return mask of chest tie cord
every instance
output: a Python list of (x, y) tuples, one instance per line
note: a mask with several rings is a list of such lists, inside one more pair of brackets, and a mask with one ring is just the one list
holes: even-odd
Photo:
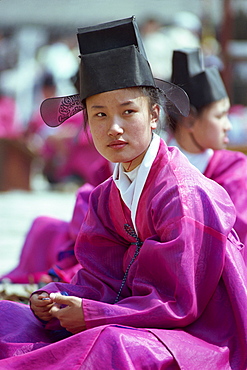
[(141, 247), (143, 243), (139, 238), (136, 233), (134, 229), (128, 224), (125, 224), (124, 227), (126, 233), (136, 239), (136, 242), (131, 243), (131, 245), (136, 245), (136, 249), (135, 250), (134, 255), (131, 260), (126, 270), (118, 293), (114, 303), (116, 303), (119, 301), (120, 295), (127, 279), (128, 273), (131, 266), (137, 257), (139, 253)]

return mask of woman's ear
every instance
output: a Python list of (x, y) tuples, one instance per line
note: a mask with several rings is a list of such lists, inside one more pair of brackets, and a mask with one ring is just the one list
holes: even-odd
[(158, 124), (160, 113), (160, 106), (157, 104), (156, 104), (152, 107), (151, 114), (151, 120), (150, 125), (152, 129), (156, 129)]

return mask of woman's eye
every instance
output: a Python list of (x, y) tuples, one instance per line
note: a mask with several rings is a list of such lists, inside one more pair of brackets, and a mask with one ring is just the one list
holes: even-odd
[(96, 114), (97, 117), (101, 117), (106, 116), (106, 114), (101, 112), (100, 112)]
[(129, 115), (130, 114), (134, 112), (134, 111), (130, 109), (128, 110), (127, 110), (123, 113)]
[(221, 119), (227, 116), (225, 113), (220, 113), (222, 114), (219, 114), (217, 118), (220, 119)]

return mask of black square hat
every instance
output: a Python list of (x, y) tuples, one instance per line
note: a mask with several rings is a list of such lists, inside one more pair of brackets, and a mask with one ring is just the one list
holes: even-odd
[(135, 17), (131, 17), (125, 19), (109, 22), (91, 27), (79, 28), (77, 35), (80, 53), (80, 68), (79, 72), (80, 86), (79, 94), (65, 97), (46, 99), (41, 106), (41, 114), (43, 119), (47, 125), (54, 127), (59, 125), (73, 115), (85, 108), (85, 99), (91, 96), (105, 92), (125, 88), (141, 86), (153, 87), (162, 91), (166, 99), (170, 101), (183, 115), (187, 115), (189, 111), (189, 102), (187, 94), (179, 87), (171, 83), (164, 81), (155, 79), (152, 74), (150, 66), (147, 59)]
[(108, 91), (136, 86), (149, 86), (156, 87), (153, 76), (150, 69), (135, 19), (135, 17), (125, 19), (86, 28), (80, 28), (77, 35), (79, 45), (81, 62), (80, 67), (80, 97), (82, 101), (88, 97), (96, 94)]
[(90, 54), (102, 51), (106, 51), (131, 45), (135, 45), (139, 50), (142, 55), (147, 59), (143, 45), (137, 25), (134, 17), (124, 19), (88, 27), (80, 28), (79, 27), (77, 36), (79, 45), (80, 54), (83, 55)]
[(172, 74), (171, 81), (175, 84), (183, 88), (187, 93), (189, 97), (191, 105), (198, 109), (211, 103), (222, 99), (228, 96), (223, 82), (217, 67), (212, 67), (204, 68), (201, 49), (197, 48), (198, 49), (184, 49), (174, 50), (172, 62)]

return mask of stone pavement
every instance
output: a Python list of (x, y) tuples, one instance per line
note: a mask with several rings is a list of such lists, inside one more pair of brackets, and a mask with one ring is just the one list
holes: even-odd
[(27, 232), (34, 218), (41, 215), (47, 215), (66, 220), (70, 220), (72, 214), (75, 201), (75, 195), (76, 189), (72, 187), (60, 191), (56, 190), (49, 190), (46, 183), (41, 179), (36, 179), (36, 183), (33, 190), (29, 192), (16, 190), (5, 192), (0, 192), (0, 275), (9, 271), (17, 265), (22, 246)]

